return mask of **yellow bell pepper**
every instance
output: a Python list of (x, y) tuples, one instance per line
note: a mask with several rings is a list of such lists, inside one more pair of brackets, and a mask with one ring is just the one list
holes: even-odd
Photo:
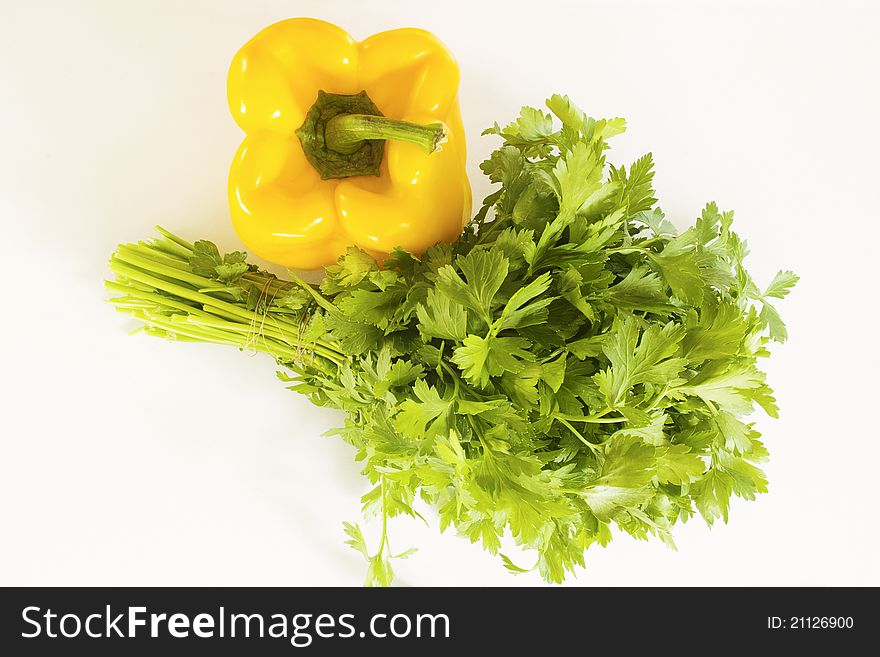
[(231, 215), (236, 232), (251, 251), (272, 262), (299, 269), (315, 269), (335, 262), (352, 245), (357, 245), (380, 260), (398, 245), (417, 254), (436, 243), (456, 240), (471, 212), (471, 193), (465, 170), (465, 138), (457, 100), (458, 68), (448, 50), (430, 33), (417, 29), (397, 29), (376, 34), (359, 43), (339, 27), (316, 19), (297, 18), (275, 23), (257, 34), (234, 56), (228, 76), (228, 101), (234, 118), (246, 135), (232, 162), (228, 187)]

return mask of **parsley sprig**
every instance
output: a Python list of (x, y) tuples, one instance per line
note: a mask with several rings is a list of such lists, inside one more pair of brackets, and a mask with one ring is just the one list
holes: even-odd
[(358, 525), (345, 523), (346, 541), (369, 561), (367, 585), (389, 585), (393, 578), (392, 561), (412, 553), (391, 554), (387, 520), (402, 515), (418, 517), (417, 498), (437, 510), (441, 530), (450, 527), (497, 555), (512, 572), (527, 571), (499, 552), (503, 535), (536, 555), (535, 567), (547, 581), (559, 582), (583, 563), (585, 548), (610, 542), (612, 526), (639, 539), (655, 536), (672, 546), (672, 526), (698, 513), (709, 523), (727, 521), (731, 496), (752, 499), (768, 486), (759, 464), (768, 454), (749, 415), (758, 406), (774, 418), (778, 408), (757, 361), (769, 355), (770, 342), (786, 340), (785, 328), (772, 301), (786, 297), (798, 277), (783, 270), (762, 291), (745, 270), (746, 245), (732, 229), (733, 214), (708, 203), (692, 227), (680, 233), (655, 204), (651, 154), (621, 168), (606, 164), (607, 140), (625, 129), (623, 119), (593, 120), (561, 95), (547, 100), (548, 112), (527, 106), (512, 123), (487, 130), (504, 142), (480, 168), (498, 186), (455, 244), (434, 246), (420, 257), (396, 249), (380, 269), (369, 255), (353, 247), (326, 274), (320, 286), (282, 280), (247, 263), (242, 252), (222, 256), (210, 241), (188, 242), (164, 230), (151, 242), (120, 246), (111, 260), (113, 303), (139, 321), (147, 332), (169, 338), (220, 343), (271, 354), (283, 368), (278, 376), (316, 403), (345, 411), (345, 422), (335, 433), (354, 446), (372, 489), (362, 498), (365, 513), (382, 517), (381, 544), (371, 552)]

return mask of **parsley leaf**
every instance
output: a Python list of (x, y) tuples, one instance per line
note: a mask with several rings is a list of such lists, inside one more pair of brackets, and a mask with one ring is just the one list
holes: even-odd
[[(367, 563), (366, 585), (390, 586), (394, 562), (413, 552), (391, 550), (389, 526), (397, 516), (420, 517), (417, 500), (435, 509), (440, 530), (451, 528), (483, 547), (512, 572), (535, 571), (555, 583), (585, 565), (585, 550), (611, 541), (613, 528), (642, 540), (652, 535), (673, 546), (673, 526), (698, 512), (708, 524), (730, 518), (732, 497), (753, 499), (768, 488), (759, 464), (768, 457), (759, 432), (747, 416), (759, 408), (774, 418), (779, 410), (758, 362), (788, 336), (775, 305), (790, 293), (798, 277), (783, 270), (762, 290), (747, 273), (745, 241), (733, 231), (733, 214), (707, 203), (693, 226), (679, 232), (657, 205), (651, 153), (628, 166), (606, 165), (608, 140), (626, 129), (623, 119), (593, 119), (565, 96), (553, 95), (544, 109), (525, 107), (514, 121), (487, 130), (503, 142), (480, 167), (496, 187), (456, 243), (435, 245), (419, 256), (396, 248), (380, 266), (368, 253), (352, 247), (325, 274), (320, 286), (278, 278), (247, 263), (243, 252), (222, 255), (211, 241), (188, 242), (165, 231), (151, 243), (121, 245), (112, 258), (114, 302), (154, 334), (174, 339), (207, 341), (270, 354), (282, 369), (278, 377), (318, 405), (340, 409), (338, 436), (354, 447), (370, 490), (361, 498), (365, 514), (381, 517), (379, 546), (369, 547), (358, 524), (344, 523), (347, 542)], [(502, 539), (535, 554), (527, 561), (501, 554)]]

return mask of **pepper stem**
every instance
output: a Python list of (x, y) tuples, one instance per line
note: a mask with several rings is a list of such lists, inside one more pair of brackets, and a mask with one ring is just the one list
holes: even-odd
[(447, 138), (447, 128), (441, 121), (426, 126), (385, 117), (364, 91), (351, 95), (328, 93), (321, 89), (314, 104), (307, 114), (303, 123), (296, 131), (307, 159), (324, 180), (344, 178), (354, 176), (380, 176), (386, 140), (397, 140), (417, 144), (429, 153), (434, 153)]
[(425, 125), (368, 114), (339, 114), (326, 122), (324, 138), (327, 148), (343, 154), (353, 153), (360, 149), (367, 140), (395, 140), (416, 144), (429, 153), (436, 152), (447, 139), (446, 126), (439, 122)]

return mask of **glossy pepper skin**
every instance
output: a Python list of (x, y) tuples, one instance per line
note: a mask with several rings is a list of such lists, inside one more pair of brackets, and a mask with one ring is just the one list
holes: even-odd
[[(430, 33), (417, 29), (399, 29), (378, 33), (359, 43), (337, 26), (316, 19), (294, 18), (269, 26), (246, 43), (232, 60), (228, 77), (228, 97), (231, 113), (246, 135), (232, 162), (228, 187), (230, 210), (236, 232), (251, 251), (271, 262), (298, 269), (315, 269), (335, 262), (352, 244), (362, 248), (380, 260), (398, 245), (418, 255), (436, 242), (454, 242), (471, 212), (471, 193), (465, 170), (465, 139), (457, 100), (458, 68), (449, 51)], [(447, 140), (438, 152), (428, 153), (416, 144), (387, 140), (379, 175), (323, 180), (306, 158), (297, 132), (321, 90), (335, 94), (356, 94), (364, 90), (384, 116), (421, 124), (444, 122)]]

